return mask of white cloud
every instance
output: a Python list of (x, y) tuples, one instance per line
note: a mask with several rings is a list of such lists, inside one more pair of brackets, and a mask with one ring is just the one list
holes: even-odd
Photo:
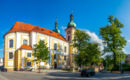
[(3, 51), (3, 49), (0, 49), (0, 51)]
[(130, 43), (130, 40), (127, 40), (128, 43)]
[(91, 41), (97, 43), (102, 43), (102, 40), (100, 39), (99, 38), (94, 32), (90, 32), (89, 30), (86, 30), (86, 33), (91, 37)]
[(122, 52), (123, 51), (125, 53), (127, 53), (127, 51), (123, 48)]
[(64, 30), (67, 28), (65, 26), (61, 26), (61, 29)]
[(97, 33), (91, 32), (88, 30), (83, 30), (86, 31), (87, 34), (91, 37), (90, 40), (95, 43), (98, 43), (101, 51), (103, 51), (104, 47), (102, 41), (96, 34)]

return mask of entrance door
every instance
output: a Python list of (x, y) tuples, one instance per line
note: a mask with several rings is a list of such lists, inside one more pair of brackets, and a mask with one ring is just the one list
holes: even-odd
[(58, 68), (57, 67), (57, 63), (55, 61), (54, 63), (54, 69)]

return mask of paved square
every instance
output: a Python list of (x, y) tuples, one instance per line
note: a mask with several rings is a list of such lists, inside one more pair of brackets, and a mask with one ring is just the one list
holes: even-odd
[(44, 72), (40, 73), (32, 72), (0, 72), (0, 80), (130, 80), (130, 74), (120, 74), (104, 73), (97, 73), (95, 76), (91, 77), (87, 78), (89, 77), (80, 77), (80, 73), (76, 72), (76, 73), (61, 71), (54, 71), (50, 72)]

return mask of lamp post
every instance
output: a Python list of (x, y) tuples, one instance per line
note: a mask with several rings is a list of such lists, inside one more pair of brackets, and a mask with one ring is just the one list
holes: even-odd
[[(107, 42), (105, 41), (103, 41), (104, 49), (103, 50), (103, 54), (105, 54), (105, 49)], [(107, 69), (107, 61), (105, 61), (106, 63), (106, 71)]]
[(123, 63), (125, 63), (121, 60), (122, 58), (121, 52), (119, 55), (119, 68), (121, 75), (123, 73), (122, 64)]

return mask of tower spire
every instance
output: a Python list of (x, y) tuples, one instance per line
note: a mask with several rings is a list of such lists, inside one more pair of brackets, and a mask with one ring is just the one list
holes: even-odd
[(71, 9), (70, 20), (69, 24), (68, 22), (67, 28), (72, 27), (76, 28), (76, 25), (73, 20), (73, 13)]
[(52, 30), (58, 33), (60, 33), (59, 29), (58, 31), (58, 26), (57, 17), (55, 23), (55, 28), (56, 29)]
[(71, 9), (70, 21), (70, 22), (73, 21), (73, 13)]
[(55, 25), (55, 29), (58, 29), (58, 24), (57, 19), (56, 17)]

